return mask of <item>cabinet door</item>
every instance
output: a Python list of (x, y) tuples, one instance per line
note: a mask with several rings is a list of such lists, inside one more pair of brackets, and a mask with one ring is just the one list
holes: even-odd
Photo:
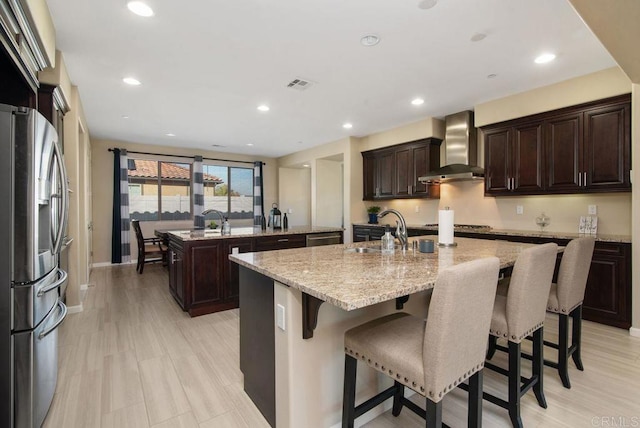
[(363, 200), (373, 200), (376, 195), (377, 180), (376, 161), (375, 157), (373, 153), (363, 153)]
[(522, 194), (533, 193), (540, 193), (544, 191), (544, 186), (543, 131), (541, 122), (535, 122), (537, 123), (525, 124), (515, 127), (513, 131), (512, 156), (512, 181), (511, 190), (516, 193)]
[[(429, 142), (417, 147), (413, 148), (413, 163), (412, 167), (413, 171), (412, 183), (411, 184), (412, 196), (417, 197), (421, 197), (440, 198), (440, 185), (431, 185), (419, 182), (418, 178), (423, 176), (431, 171), (440, 167), (440, 145)], [(435, 140), (439, 142), (441, 140)]]
[(249, 238), (243, 239), (226, 239), (224, 244), (225, 250), (223, 255), (225, 268), (224, 281), (225, 285), (224, 294), (225, 299), (237, 299), (239, 295), (239, 265), (236, 263), (228, 260), (228, 255), (233, 253), (236, 248), (238, 253), (244, 253), (253, 251), (253, 239)]
[(395, 160), (394, 151), (383, 151), (385, 152), (378, 153), (376, 157), (377, 167), (377, 192), (376, 196), (382, 198), (389, 198), (394, 196)]
[(593, 256), (587, 283), (583, 305), (583, 319), (627, 329), (631, 326), (631, 301), (630, 244), (597, 243)]
[(584, 144), (584, 168), (586, 183), (582, 183), (590, 190), (630, 190), (630, 105), (626, 103), (600, 108), (585, 111)]
[(580, 175), (582, 171), (582, 155), (581, 142), (583, 138), (583, 114), (579, 112), (561, 116), (548, 120), (545, 125), (546, 143), (547, 181), (547, 191), (552, 192), (578, 192), (582, 190), (583, 181)]
[(413, 148), (409, 147), (405, 147), (395, 151), (395, 196), (400, 197), (406, 197), (411, 195), (411, 189), (410, 187), (413, 183)]
[(168, 248), (169, 266), (169, 285), (170, 291), (174, 298), (179, 304), (183, 310), (185, 309), (184, 302), (184, 267), (183, 254), (182, 250), (172, 245)]
[(222, 240), (218, 240), (204, 245), (197, 245), (190, 248), (190, 266), (191, 299), (190, 306), (201, 304), (205, 304), (218, 302), (222, 300), (224, 296), (223, 289), (223, 267), (220, 262), (222, 258), (223, 249)]
[(511, 165), (510, 156), (511, 132), (511, 128), (498, 128), (496, 129), (486, 130), (484, 135), (485, 147), (485, 193), (504, 194), (510, 192), (510, 186), (509, 181), (511, 177), (511, 173), (510, 169)]

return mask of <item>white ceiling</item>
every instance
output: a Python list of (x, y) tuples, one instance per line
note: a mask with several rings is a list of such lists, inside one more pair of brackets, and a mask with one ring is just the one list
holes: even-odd
[[(92, 137), (276, 157), (349, 136), (363, 136), (431, 116), (440, 117), (486, 101), (615, 66), (615, 62), (565, 0), (441, 0), (429, 11), (418, 8), (419, 0), (147, 0), (156, 13), (152, 18), (141, 18), (128, 11), (125, 0), (47, 0), (56, 27), (58, 48), (62, 51), (73, 83), (78, 86)], [(303, 92), (287, 88), (287, 83), (298, 76), (315, 82)], [(557, 60), (545, 65), (534, 64), (533, 58), (546, 50), (557, 54)], [(367, 33), (375, 33), (382, 39), (376, 47), (363, 47), (359, 41)], [(123, 84), (121, 78), (132, 75), (143, 83), (136, 88)], [(473, 42), (469, 39), (478, 32), (488, 35), (483, 41)], [(426, 102), (417, 108), (409, 102), (419, 95)], [(266, 113), (258, 112), (257, 105), (265, 103), (272, 109)], [(353, 122), (352, 130), (342, 129), (343, 122)]]

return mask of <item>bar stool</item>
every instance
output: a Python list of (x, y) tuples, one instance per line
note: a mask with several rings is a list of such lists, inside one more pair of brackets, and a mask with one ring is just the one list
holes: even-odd
[[(568, 372), (568, 365), (569, 357), (572, 357), (576, 366), (580, 372), (584, 370), (581, 358), (581, 334), (582, 306), (596, 238), (590, 237), (582, 237), (569, 242), (563, 254), (556, 283), (551, 284), (551, 288), (547, 304), (547, 311), (559, 314), (559, 338), (558, 343), (544, 341), (545, 345), (558, 350), (558, 362), (543, 360), (546, 365), (557, 369), (564, 387), (571, 388)], [(568, 346), (569, 330), (569, 318), (572, 318), (572, 334), (571, 347)]]
[[(351, 329), (345, 333), (345, 366), (342, 428), (353, 427), (355, 419), (387, 399), (393, 397), (392, 415), (398, 416), (404, 405), (425, 419), (432, 427), (442, 427), (442, 399), (451, 390), (469, 379), (469, 402), (468, 423), (470, 427), (480, 427), (482, 420), (482, 372), (486, 347), (486, 338), (489, 328), (499, 269), (499, 261), (495, 256), (450, 267), (440, 272), (432, 295), (427, 321), (404, 313), (397, 313), (371, 321)], [(355, 407), (356, 379), (356, 370), (358, 360), (393, 379), (395, 385)], [(403, 395), (406, 386), (426, 397), (426, 412)]]
[[(508, 377), (508, 401), (484, 392), (485, 399), (508, 410), (513, 427), (523, 427), (520, 412), (520, 399), (532, 387), (540, 407), (546, 408), (547, 406), (543, 391), (543, 327), (546, 305), (552, 281), (557, 253), (557, 244), (549, 243), (525, 249), (520, 254), (514, 266), (506, 296), (496, 295), (491, 324), (487, 359), (491, 358), (496, 349), (508, 352), (508, 370), (489, 363), (485, 363), (486, 367)], [(521, 341), (530, 335), (533, 335), (532, 377), (528, 379), (521, 378)], [(508, 340), (508, 348), (496, 345), (497, 338), (504, 338)]]

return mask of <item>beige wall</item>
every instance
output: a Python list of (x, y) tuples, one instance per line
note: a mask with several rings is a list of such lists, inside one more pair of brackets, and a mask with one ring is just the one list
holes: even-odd
[(490, 124), (538, 113), (618, 95), (630, 93), (631, 87), (631, 81), (620, 68), (615, 67), (594, 73), (510, 96), (479, 104), (475, 106), (475, 126), (480, 127)]
[(278, 179), (279, 208), (284, 213), (292, 210), (287, 215), (290, 226), (305, 226), (311, 224), (311, 168), (279, 168)]
[(334, 160), (318, 159), (315, 166), (317, 195), (316, 198), (317, 202), (315, 208), (316, 211), (315, 216), (316, 220), (315, 225), (319, 226), (336, 227), (340, 227), (344, 225), (343, 215), (344, 193), (343, 162)]
[[(93, 262), (100, 264), (111, 262), (111, 234), (113, 190), (112, 186), (113, 166), (113, 153), (109, 152), (109, 148), (122, 148), (132, 151), (157, 153), (180, 156), (189, 156), (200, 155), (204, 157), (219, 158), (240, 161), (252, 161), (261, 160), (267, 164), (263, 166), (263, 174), (265, 207), (270, 207), (272, 202), (276, 202), (278, 197), (277, 182), (277, 168), (275, 159), (191, 149), (187, 148), (158, 146), (118, 141), (93, 139), (91, 143), (92, 147), (93, 219)], [(190, 227), (192, 222), (144, 222), (142, 226), (143, 234), (147, 236), (153, 236), (153, 229), (161, 227), (170, 228)], [(137, 259), (137, 247), (135, 243), (135, 238), (132, 234), (131, 238), (132, 244), (132, 259)]]

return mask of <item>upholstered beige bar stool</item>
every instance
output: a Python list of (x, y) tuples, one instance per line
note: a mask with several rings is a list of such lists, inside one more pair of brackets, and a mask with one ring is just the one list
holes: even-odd
[[(342, 427), (353, 427), (355, 419), (387, 399), (393, 397), (393, 415), (398, 417), (404, 405), (425, 419), (430, 427), (442, 427), (442, 399), (451, 390), (469, 379), (469, 401), (468, 426), (480, 428), (482, 419), (482, 371), (485, 359), (486, 345), (499, 270), (499, 259), (491, 257), (462, 264), (445, 269), (438, 276), (429, 307), (427, 321), (404, 313), (397, 313), (377, 319), (351, 329), (345, 333), (345, 367)], [(356, 370), (358, 360), (393, 379), (395, 385), (355, 407), (356, 383)], [(406, 386), (426, 397), (426, 412), (403, 396)]]
[[(582, 237), (569, 242), (564, 251), (557, 278), (557, 283), (552, 283), (547, 305), (547, 311), (558, 314), (559, 320), (558, 343), (544, 341), (544, 344), (558, 350), (558, 362), (544, 360), (544, 364), (557, 369), (564, 387), (571, 388), (568, 372), (568, 361), (571, 356), (577, 368), (582, 371), (584, 370), (581, 358), (581, 334), (582, 306), (590, 267), (596, 239), (592, 237)], [(571, 347), (568, 346), (569, 332), (569, 318), (572, 319)]]
[[(557, 244), (549, 243), (525, 249), (520, 254), (514, 266), (506, 296), (496, 295), (491, 324), (488, 356), (489, 360), (497, 348), (508, 352), (508, 370), (489, 363), (485, 363), (486, 367), (508, 377), (508, 402), (485, 392), (483, 398), (508, 410), (513, 427), (523, 427), (520, 412), (520, 399), (532, 387), (540, 406), (546, 408), (547, 406), (543, 391), (543, 323), (557, 255)], [(521, 378), (521, 343), (528, 335), (533, 335), (532, 377), (528, 379)], [(508, 348), (497, 346), (495, 341), (500, 337), (508, 340)]]

